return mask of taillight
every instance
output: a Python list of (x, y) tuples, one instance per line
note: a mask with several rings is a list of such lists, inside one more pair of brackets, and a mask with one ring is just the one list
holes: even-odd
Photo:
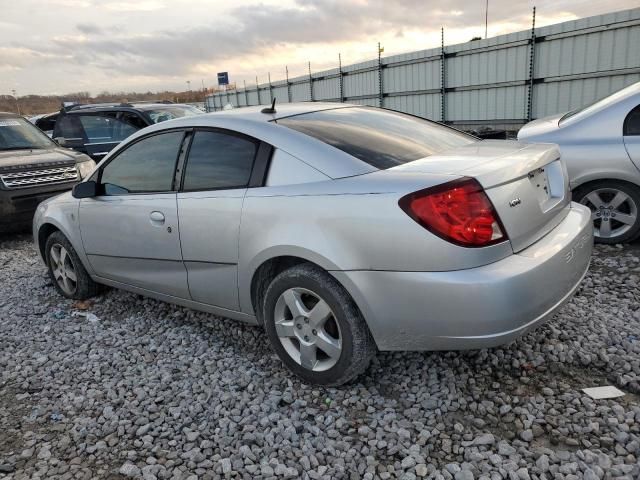
[(412, 193), (403, 197), (399, 201), (399, 206), (412, 218), (418, 223), (436, 235), (455, 244), (466, 247), (482, 247), (508, 240), (504, 229), (494, 208), (482, 187), (476, 180), (469, 178), (464, 178)]

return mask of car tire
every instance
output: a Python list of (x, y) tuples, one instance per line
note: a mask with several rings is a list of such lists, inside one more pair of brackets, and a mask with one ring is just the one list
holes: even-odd
[(629, 242), (637, 238), (640, 234), (640, 188), (632, 184), (615, 180), (605, 180), (590, 183), (579, 187), (573, 193), (574, 200), (589, 207), (593, 213), (595, 242), (605, 244), (615, 244)]
[(349, 382), (365, 371), (377, 350), (374, 341), (362, 315), (350, 296), (334, 277), (315, 265), (306, 263), (291, 267), (276, 276), (267, 288), (263, 304), (263, 317), (267, 334), (273, 347), (280, 358), (289, 369), (308, 384), (336, 386)]
[(62, 232), (58, 231), (50, 235), (47, 239), (45, 245), (46, 261), (50, 278), (57, 291), (62, 295), (68, 298), (78, 300), (84, 300), (92, 297), (98, 294), (100, 289), (100, 285), (93, 281), (84, 267), (72, 245)]

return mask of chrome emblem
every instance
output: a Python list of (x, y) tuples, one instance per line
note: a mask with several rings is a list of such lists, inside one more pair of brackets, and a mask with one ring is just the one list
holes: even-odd
[(509, 206), (513, 208), (521, 204), (522, 203), (521, 199), (517, 197), (509, 201)]

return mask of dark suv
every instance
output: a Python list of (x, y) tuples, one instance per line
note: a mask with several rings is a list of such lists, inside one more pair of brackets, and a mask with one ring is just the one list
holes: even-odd
[(58, 146), (41, 131), (21, 116), (0, 112), (0, 233), (21, 229), (30, 226), (34, 213), (39, 203), (49, 197), (71, 189), (73, 185), (86, 176), (94, 169), (95, 163), (88, 156)]
[(67, 108), (63, 108), (57, 118), (53, 132), (53, 138), (62, 146), (74, 149), (88, 155), (96, 161), (101, 160), (106, 154), (123, 140), (140, 129), (153, 124), (172, 119), (205, 113), (189, 105), (165, 103), (127, 103), (125, 104), (86, 105), (78, 105)]

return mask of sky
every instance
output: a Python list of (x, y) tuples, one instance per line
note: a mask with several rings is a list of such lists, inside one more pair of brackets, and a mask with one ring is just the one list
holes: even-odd
[[(30, 94), (61, 94), (74, 92), (187, 90), (189, 81), (192, 89), (216, 86), (216, 72), (229, 71), (230, 81), (242, 86), (245, 80), (248, 86), (266, 82), (269, 71), (273, 81), (285, 78), (285, 64), (291, 77), (307, 73), (309, 60), (313, 72), (337, 67), (339, 52), (344, 65), (376, 58), (378, 41), (385, 48), (383, 56), (440, 46), (440, 27), (445, 27), (445, 45), (466, 42), (476, 36), (484, 37), (485, 0), (228, 0), (0, 0), (0, 95), (16, 90), (18, 96)], [(593, 15), (637, 7), (638, 0), (489, 0), (488, 19), (488, 37), (531, 28), (531, 7), (537, 7), (536, 25), (541, 26)]]

